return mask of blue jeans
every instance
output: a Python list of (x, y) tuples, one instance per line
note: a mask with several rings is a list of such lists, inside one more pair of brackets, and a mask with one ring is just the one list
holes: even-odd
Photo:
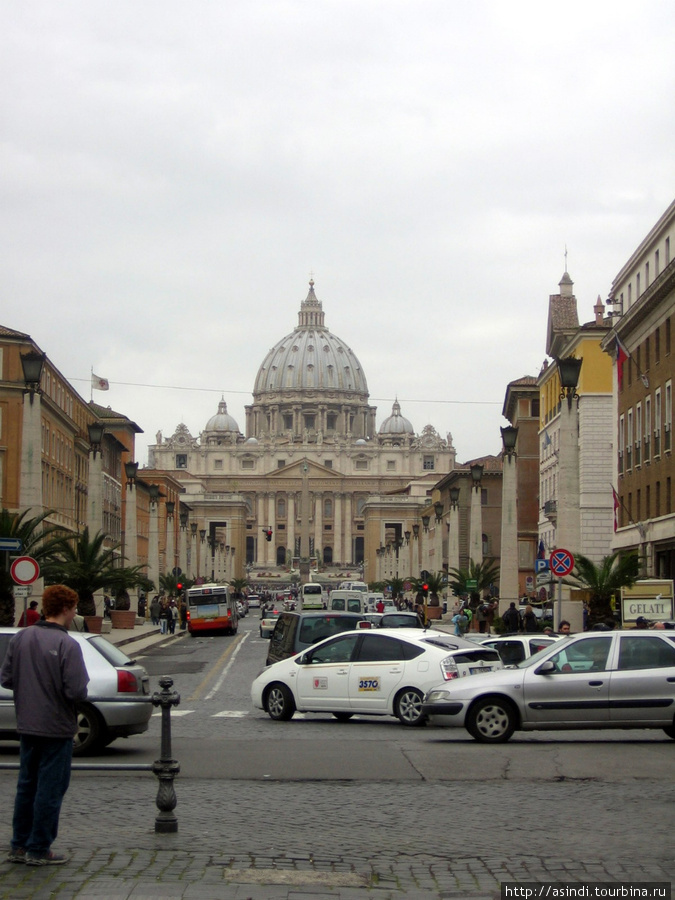
[(58, 833), (58, 824), (62, 802), (70, 782), (73, 738), (51, 738), (20, 735), (20, 765), (14, 811), (12, 849), (22, 848), (32, 855), (39, 856), (47, 854)]

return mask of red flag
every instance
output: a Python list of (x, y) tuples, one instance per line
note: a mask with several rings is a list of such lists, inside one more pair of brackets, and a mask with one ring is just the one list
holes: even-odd
[(616, 358), (617, 366), (617, 372), (618, 390), (622, 392), (623, 384), (623, 368), (624, 362), (631, 356), (621, 342), (618, 336), (616, 336), (616, 346), (617, 354)]
[(612, 487), (614, 510), (614, 532), (616, 532), (619, 526), (619, 520), (620, 500), (616, 490)]

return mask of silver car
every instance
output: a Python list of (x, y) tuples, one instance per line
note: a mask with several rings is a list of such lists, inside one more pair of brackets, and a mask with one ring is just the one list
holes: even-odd
[(605, 633), (590, 632), (561, 640), (516, 665), (494, 673), (437, 685), (426, 693), (423, 710), (433, 724), (466, 728), (477, 741), (504, 742), (517, 730), (540, 730), (626, 728), (662, 728), (669, 737), (675, 739), (675, 635), (664, 632), (634, 631)]
[[(149, 677), (145, 669), (131, 660), (118, 648), (100, 635), (70, 632), (71, 637), (80, 644), (89, 677), (88, 696), (98, 699), (77, 704), (78, 719), (73, 751), (75, 755), (86, 755), (101, 749), (120, 737), (146, 732), (153, 708), (147, 697), (150, 693)], [(0, 740), (18, 740), (13, 692), (0, 686)], [(4, 627), (0, 631), (0, 667), (4, 660), (11, 637), (21, 629)]]

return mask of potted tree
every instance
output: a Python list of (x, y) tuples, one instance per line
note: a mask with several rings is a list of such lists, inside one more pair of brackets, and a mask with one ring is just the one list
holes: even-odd
[(487, 559), (477, 564), (471, 559), (467, 568), (462, 567), (449, 570), (448, 577), (448, 583), (456, 597), (469, 594), (469, 606), (474, 614), (481, 601), (482, 592), (488, 592), (499, 579), (499, 567), (493, 559)]
[(598, 564), (581, 554), (575, 554), (575, 569), (572, 576), (578, 585), (589, 592), (587, 628), (590, 628), (597, 624), (615, 620), (611, 603), (613, 596), (623, 587), (630, 587), (634, 585), (640, 573), (641, 561), (637, 553), (622, 554), (618, 551), (607, 556)]

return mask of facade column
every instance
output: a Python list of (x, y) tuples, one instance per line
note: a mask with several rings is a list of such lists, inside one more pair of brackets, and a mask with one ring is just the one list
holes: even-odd
[(179, 540), (179, 560), (178, 564), (184, 574), (188, 577), (187, 544), (187, 517), (184, 522), (182, 517), (178, 520), (180, 521)]
[(265, 492), (258, 492), (256, 496), (256, 522), (254, 526), (254, 531), (256, 543), (256, 565), (262, 568), (265, 564), (265, 547), (267, 543), (262, 534), (262, 528), (267, 524), (264, 520), (264, 516)]
[(574, 554), (580, 552), (581, 542), (580, 507), (579, 498), (580, 485), (579, 472), (578, 402), (576, 404), (572, 398), (560, 403), (560, 413), (559, 454), (557, 501), (557, 519), (555, 535), (555, 548), (563, 548)]
[(518, 568), (518, 532), (517, 509), (517, 482), (516, 453), (504, 451), (503, 456), (502, 481), (501, 549), (499, 610), (501, 615), (508, 608), (511, 601), (515, 601), (518, 606), (519, 589)]
[(340, 493), (334, 493), (334, 536), (333, 559), (334, 564), (342, 564), (342, 503), (343, 495)]
[[(22, 511), (26, 510), (27, 518), (37, 516), (43, 512), (42, 480), (42, 461), (41, 398), (39, 389), (32, 391), (25, 390), (23, 402), (21, 460), (19, 505)], [(33, 591), (38, 590), (34, 585)]]
[[(266, 549), (266, 566), (271, 567), (276, 566), (276, 556), (275, 552), (276, 542), (276, 492), (268, 492), (267, 497), (267, 518), (265, 524), (269, 525), (273, 532), (272, 540), (268, 542), (265, 538), (264, 542)], [(262, 535), (262, 531), (259, 531), (260, 535)]]
[(477, 467), (472, 467), (472, 477), (474, 472), (474, 468), (480, 468), (480, 475), (474, 476), (471, 491), (469, 556), (471, 561), (477, 566), (482, 564), (483, 560), (482, 545), (482, 495), (480, 478), (482, 475), (482, 466)]
[(314, 534), (315, 554), (319, 565), (323, 562), (323, 493), (317, 490), (314, 495), (315, 508), (314, 523)]
[(178, 563), (176, 562), (175, 545), (174, 517), (173, 506), (170, 513), (168, 504), (166, 504), (166, 517), (165, 521), (166, 527), (165, 558), (165, 564), (164, 568), (166, 573), (171, 573)]
[[(125, 517), (125, 540), (124, 547), (125, 565), (129, 567), (135, 567), (138, 563), (137, 503), (136, 501), (137, 491), (137, 487), (134, 474), (133, 479), (128, 477), (126, 488)], [(137, 597), (137, 593), (135, 588), (128, 590), (131, 602), (131, 609)]]
[(287, 492), (287, 547), (290, 551), (291, 557), (291, 566), (292, 564), (292, 559), (295, 555), (295, 536), (296, 514), (295, 504), (296, 496), (295, 492)]
[(89, 462), (88, 499), (87, 508), (87, 523), (90, 539), (103, 529), (103, 485), (102, 462), (102, 450), (93, 447)]
[(456, 501), (451, 502), (449, 517), (448, 548), (448, 572), (459, 569), (459, 509)]
[(345, 519), (344, 524), (344, 532), (345, 536), (344, 543), (344, 565), (351, 565), (354, 557), (353, 548), (353, 538), (352, 534), (353, 524), (353, 512), (352, 508), (353, 502), (353, 495), (347, 492), (344, 496)]
[(189, 576), (191, 580), (197, 578), (199, 574), (198, 568), (197, 545), (197, 523), (193, 522), (190, 525), (190, 551), (188, 564), (189, 572)]
[(155, 591), (159, 591), (160, 587), (159, 578), (159, 487), (154, 484), (150, 486), (150, 508), (149, 523), (148, 546), (148, 578), (153, 582)]

